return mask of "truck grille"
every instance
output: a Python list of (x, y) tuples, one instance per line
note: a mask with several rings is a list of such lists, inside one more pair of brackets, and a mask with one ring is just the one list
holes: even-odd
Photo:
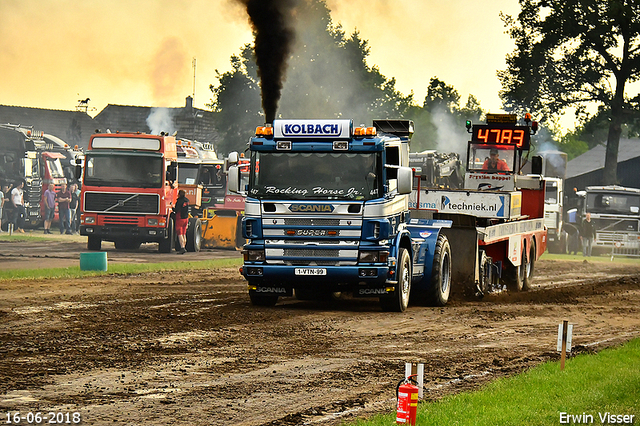
[(284, 250), (284, 257), (309, 257), (313, 258), (322, 257), (329, 257), (336, 258), (340, 256), (339, 250), (329, 249), (288, 249), (290, 248)]
[(155, 194), (110, 193), (94, 192), (88, 192), (84, 194), (84, 212), (124, 214), (146, 214), (155, 215), (159, 214), (159, 195)]
[(298, 226), (306, 226), (304, 227), (313, 226), (340, 226), (340, 219), (314, 218), (285, 218), (285, 225)]

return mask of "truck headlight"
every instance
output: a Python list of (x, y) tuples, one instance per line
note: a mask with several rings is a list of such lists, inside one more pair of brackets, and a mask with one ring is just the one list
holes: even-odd
[(147, 220), (148, 226), (157, 226), (158, 224), (158, 219), (156, 218), (150, 218)]
[(92, 216), (85, 216), (84, 221), (85, 224), (95, 224), (96, 222), (96, 218)]
[(265, 254), (264, 250), (244, 250), (243, 253), (243, 257), (245, 262), (250, 261), (248, 262), (263, 261), (265, 260)]
[(388, 259), (388, 255), (389, 255), (388, 251), (372, 251), (359, 251), (359, 263), (386, 263)]

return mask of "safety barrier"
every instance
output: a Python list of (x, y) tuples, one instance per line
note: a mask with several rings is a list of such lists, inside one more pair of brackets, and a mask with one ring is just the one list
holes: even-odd
[(615, 232), (615, 237), (612, 244), (611, 255), (611, 262), (616, 257), (640, 257), (640, 233), (629, 233)]

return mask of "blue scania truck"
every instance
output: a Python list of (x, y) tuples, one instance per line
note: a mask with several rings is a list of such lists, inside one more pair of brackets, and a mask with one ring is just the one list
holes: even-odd
[(402, 312), (408, 307), (410, 293), (437, 306), (446, 304), (450, 295), (451, 255), (449, 241), (441, 230), (452, 225), (448, 220), (409, 219), (409, 196), (412, 190), (413, 173), (409, 165), (409, 147), (414, 124), (407, 120), (375, 120), (372, 126), (354, 126), (352, 120), (336, 119), (332, 120), (276, 120), (270, 125), (258, 127), (249, 144), (251, 160), (248, 184), (241, 183), (237, 167), (229, 169), (229, 187), (246, 195), (245, 216), (243, 220), (243, 233), (248, 242), (243, 249), (244, 263), (241, 270), (248, 283), (249, 296), (253, 305), (270, 306), (276, 304), (280, 296), (293, 296), (305, 300), (320, 300), (339, 293), (350, 293), (355, 297), (378, 297), (383, 310)]

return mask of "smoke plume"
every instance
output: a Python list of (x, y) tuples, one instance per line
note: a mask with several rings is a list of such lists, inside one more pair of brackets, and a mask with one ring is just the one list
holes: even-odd
[(177, 130), (174, 123), (173, 117), (173, 113), (172, 109), (159, 107), (157, 108), (152, 108), (149, 115), (146, 120), (147, 125), (149, 128), (152, 134), (158, 135), (162, 132), (173, 134)]
[(295, 36), (293, 28), (293, 22), (294, 8), (299, 0), (238, 0), (245, 6), (253, 28), (255, 38), (254, 49), (261, 84), (262, 104), (265, 115), (266, 123), (272, 123), (275, 118), (284, 82), (288, 59)]

